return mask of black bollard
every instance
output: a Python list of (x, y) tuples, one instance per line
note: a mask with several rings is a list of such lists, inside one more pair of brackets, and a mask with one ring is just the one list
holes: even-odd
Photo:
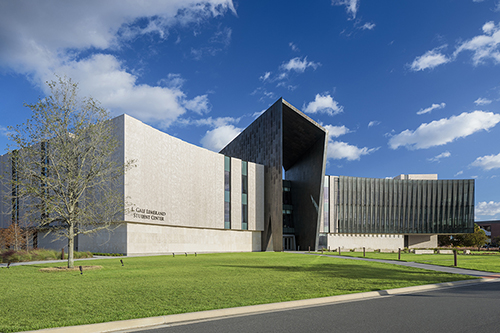
[(120, 261), (122, 265), (123, 267), (124, 265), (123, 260), (121, 258)]
[(196, 258), (197, 254), (195, 251), (195, 256)]
[(341, 255), (341, 249), (342, 248), (338, 247), (338, 254)]
[(401, 248), (398, 248), (398, 260), (401, 260)]
[(453, 250), (454, 254), (454, 266), (457, 267), (457, 250), (455, 250), (457, 249)]
[(363, 247), (363, 257), (365, 257), (365, 247)]
[(82, 266), (79, 266), (79, 269), (81, 273), (82, 276), (83, 274), (83, 270)]

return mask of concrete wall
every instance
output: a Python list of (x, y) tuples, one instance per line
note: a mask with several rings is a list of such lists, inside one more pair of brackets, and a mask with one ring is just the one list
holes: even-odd
[(385, 250), (396, 250), (399, 248), (404, 248), (404, 235), (369, 234), (328, 234), (328, 246), (332, 249), (340, 247), (343, 249), (361, 249), (364, 247), (368, 250), (374, 250), (378, 249)]
[(132, 204), (132, 210), (125, 218), (127, 224), (127, 254), (162, 253), (177, 251), (260, 251), (261, 247), (256, 245), (256, 239), (260, 240), (260, 233), (264, 228), (264, 166), (248, 162), (248, 231), (230, 232), (242, 229), (241, 184), (242, 180), (241, 159), (231, 158), (231, 230), (224, 230), (224, 156), (190, 144), (159, 131), (127, 115), (123, 116), (125, 132), (124, 139), (125, 159), (135, 159), (137, 167), (125, 174), (125, 199)]
[(408, 247), (411, 248), (434, 248), (438, 246), (438, 239), (437, 235), (409, 235), (408, 238)]
[(162, 254), (176, 252), (240, 252), (261, 251), (261, 231), (250, 231), (198, 228), (176, 227), (153, 225), (148, 225), (141, 223), (129, 223), (127, 226), (127, 255), (146, 254)]

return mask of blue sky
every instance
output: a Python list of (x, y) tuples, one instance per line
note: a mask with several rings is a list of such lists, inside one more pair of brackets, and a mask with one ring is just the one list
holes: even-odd
[(17, 1), (0, 1), (0, 146), (4, 152), (8, 143), (8, 127), (24, 122), (31, 114), (22, 104), (34, 102), (48, 92), (43, 82), (65, 75), (78, 82), (81, 96), (93, 96), (114, 115), (126, 113), (185, 141), (217, 151), (254, 120), (257, 115), (282, 97), (329, 130), (327, 174), (381, 178), (413, 173), (437, 173), (440, 179), (476, 179), (476, 216), (477, 220), (500, 219), (500, 34), (500, 0), (468, 0), (370, 1), (366, 0), (268, 1), (215, 0), (99, 1)]

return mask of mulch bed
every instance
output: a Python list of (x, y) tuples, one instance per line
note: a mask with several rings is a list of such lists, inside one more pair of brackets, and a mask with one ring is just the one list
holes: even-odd
[[(63, 267), (55, 267), (41, 268), (40, 271), (43, 272), (57, 272), (76, 271), (80, 271), (80, 266), (74, 266), (73, 268)], [(81, 266), (83, 271), (94, 270), (103, 268), (101, 267), (103, 266), (96, 265), (94, 266)]]

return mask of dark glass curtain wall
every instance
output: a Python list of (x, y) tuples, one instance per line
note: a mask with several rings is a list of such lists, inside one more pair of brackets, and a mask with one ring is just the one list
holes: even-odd
[(377, 179), (339, 176), (337, 205), (339, 233), (362, 233), (407, 234), (434, 233), (448, 234), (473, 232), (474, 216), (474, 180), (411, 180)]

